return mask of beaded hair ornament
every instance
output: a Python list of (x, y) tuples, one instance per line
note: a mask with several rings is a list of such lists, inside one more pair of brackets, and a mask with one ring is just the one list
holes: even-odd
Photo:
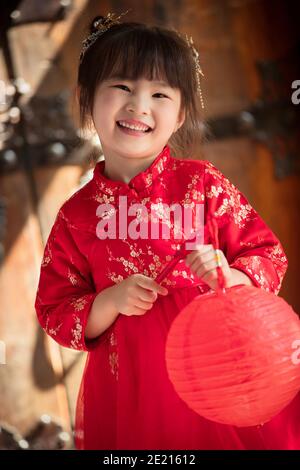
[[(117, 16), (113, 13), (109, 13), (104, 17), (101, 16), (94, 21), (93, 28), (96, 30), (88, 36), (82, 43), (82, 49), (80, 55), (80, 64), (82, 63), (84, 56), (86, 52), (94, 42), (114, 24), (119, 24), (122, 17), (127, 14), (131, 10), (128, 10)], [(196, 77), (197, 85), (197, 92), (200, 99), (201, 107), (204, 108), (204, 102), (202, 94), (201, 85), (201, 81), (200, 76), (204, 77), (200, 64), (199, 59), (199, 54), (194, 45), (192, 36), (189, 37), (185, 34), (185, 40), (192, 52), (193, 57), (195, 66)], [(176, 31), (179, 36), (182, 35)]]

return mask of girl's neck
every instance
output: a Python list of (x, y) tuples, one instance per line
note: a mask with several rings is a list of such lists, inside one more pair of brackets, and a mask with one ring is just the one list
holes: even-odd
[(114, 181), (121, 181), (127, 184), (138, 174), (146, 170), (152, 163), (158, 155), (158, 153), (150, 156), (138, 158), (127, 158), (123, 156), (113, 155), (109, 152), (106, 152), (103, 148), (103, 152), (105, 157), (105, 166), (104, 170), (103, 175), (107, 178)]

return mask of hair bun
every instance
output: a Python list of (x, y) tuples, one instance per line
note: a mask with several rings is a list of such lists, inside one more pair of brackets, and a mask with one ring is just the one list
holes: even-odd
[[(104, 18), (103, 16), (96, 16), (92, 21), (90, 24), (89, 31), (90, 29), (90, 34), (94, 33), (99, 29), (96, 27), (103, 22)], [(96, 25), (97, 23), (97, 26)]]

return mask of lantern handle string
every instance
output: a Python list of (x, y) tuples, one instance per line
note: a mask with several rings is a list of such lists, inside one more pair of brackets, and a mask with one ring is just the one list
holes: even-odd
[(216, 220), (213, 216), (209, 214), (207, 218), (207, 225), (210, 237), (213, 247), (215, 251), (215, 255), (217, 263), (217, 272), (218, 290), (223, 290), (221, 291), (225, 292), (226, 284), (223, 272), (221, 268), (221, 260), (218, 252), (219, 248), (218, 227), (217, 221)]

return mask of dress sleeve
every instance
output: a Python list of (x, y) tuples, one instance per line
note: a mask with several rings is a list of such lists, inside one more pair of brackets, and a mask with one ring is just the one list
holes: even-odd
[(252, 281), (254, 285), (267, 291), (278, 294), (287, 268), (288, 262), (280, 242), (271, 230), (249, 203), (243, 194), (210, 162), (206, 162), (205, 172), (206, 214), (209, 213), (215, 217), (218, 223), (220, 248), (224, 253), (230, 266), (244, 272)]
[(51, 231), (45, 247), (35, 304), (38, 319), (43, 329), (60, 345), (74, 349), (88, 351), (95, 347), (97, 340), (85, 341), (84, 334), (88, 316), (94, 300), (97, 295), (94, 287), (87, 260), (79, 250), (73, 238), (70, 230), (64, 218), (62, 210), (60, 210)]

